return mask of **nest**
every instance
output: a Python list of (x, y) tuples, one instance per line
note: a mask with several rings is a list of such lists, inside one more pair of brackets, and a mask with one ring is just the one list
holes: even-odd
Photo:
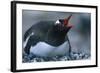
[(28, 55), (24, 54), (23, 57), (23, 63), (27, 63), (36, 62), (44, 62), (57, 61), (66, 61), (77, 60), (90, 59), (90, 55), (85, 53), (81, 53), (71, 52), (69, 57), (68, 55), (61, 56), (47, 57), (40, 57), (33, 54)]

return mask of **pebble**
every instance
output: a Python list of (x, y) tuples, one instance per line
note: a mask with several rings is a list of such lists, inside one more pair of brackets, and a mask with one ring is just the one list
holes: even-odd
[(64, 61), (75, 60), (79, 60), (86, 59), (90, 58), (90, 55), (89, 54), (81, 53), (71, 52), (71, 53), (70, 57), (65, 55), (66, 56), (56, 56), (51, 58), (47, 58), (39, 57), (32, 55), (32, 54), (28, 56), (29, 55), (24, 55), (23, 58), (23, 63), (25, 63), (30, 62), (28, 63), (33, 62), (41, 62), (54, 61)]

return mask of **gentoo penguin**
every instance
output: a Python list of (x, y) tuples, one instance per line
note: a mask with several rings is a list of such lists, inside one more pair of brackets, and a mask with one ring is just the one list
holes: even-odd
[(61, 56), (68, 54), (69, 54), (69, 49), (70, 51), (69, 46), (70, 46), (68, 42), (68, 38), (67, 40), (66, 36), (68, 32), (72, 27), (73, 26), (68, 24), (70, 23), (68, 23), (72, 15), (71, 14), (68, 18), (64, 19), (60, 19), (54, 22), (55, 21), (41, 21), (35, 24), (30, 28), (28, 29), (24, 35), (24, 45), (23, 43), (25, 53), (28, 55), (31, 53), (32, 53), (37, 56), (44, 57), (50, 57), (62, 55)]

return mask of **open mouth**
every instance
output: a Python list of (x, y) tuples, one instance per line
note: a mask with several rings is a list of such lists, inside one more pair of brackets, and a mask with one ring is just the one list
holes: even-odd
[(72, 27), (74, 25), (69, 24), (69, 20), (71, 19), (72, 15), (72, 14), (67, 18), (65, 18), (63, 23), (64, 25), (64, 26), (68, 27)]

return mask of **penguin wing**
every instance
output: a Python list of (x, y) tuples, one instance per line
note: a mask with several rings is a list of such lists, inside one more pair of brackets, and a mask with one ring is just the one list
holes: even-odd
[(37, 44), (40, 40), (40, 38), (39, 37), (35, 35), (32, 35), (26, 40), (27, 42), (24, 49), (25, 53), (29, 54), (30, 53), (30, 49), (32, 45), (33, 46)]

